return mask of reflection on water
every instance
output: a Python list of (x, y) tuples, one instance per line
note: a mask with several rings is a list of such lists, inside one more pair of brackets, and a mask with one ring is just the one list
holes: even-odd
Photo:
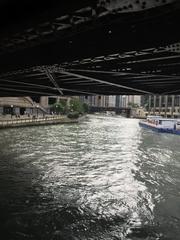
[(1, 232), (6, 235), (6, 239), (33, 239), (87, 240), (142, 239), (180, 239), (180, 154), (179, 149), (180, 137), (172, 135), (155, 133), (139, 128), (137, 120), (117, 117), (90, 116), (87, 121), (78, 125), (61, 125), (41, 127), (2, 130), (0, 137), (0, 219)]

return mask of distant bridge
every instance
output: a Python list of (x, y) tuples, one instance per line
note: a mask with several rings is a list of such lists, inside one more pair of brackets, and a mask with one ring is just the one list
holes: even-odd
[(131, 108), (125, 107), (101, 107), (93, 106), (89, 106), (89, 111), (90, 113), (101, 112), (111, 111), (116, 113), (117, 114), (122, 114), (126, 116), (126, 117), (130, 117), (131, 112)]

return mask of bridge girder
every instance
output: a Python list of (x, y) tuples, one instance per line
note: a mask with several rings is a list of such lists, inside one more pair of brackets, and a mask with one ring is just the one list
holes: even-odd
[[(27, 94), (50, 95), (66, 94), (71, 95), (88, 94), (145, 94), (180, 93), (180, 75), (179, 71), (180, 59), (180, 34), (176, 25), (180, 19), (180, 3), (176, 0), (153, 1), (131, 0), (113, 0), (75, 1), (60, 1), (53, 0), (49, 6), (41, 4), (41, 6), (33, 5), (34, 1), (28, 0), (24, 6), (24, 1), (19, 1), (16, 13), (9, 1), (0, 7), (5, 9), (0, 18), (7, 21), (1, 21), (0, 42), (0, 95), (14, 94), (27, 95)], [(6, 8), (10, 12), (8, 20), (5, 16)], [(32, 10), (36, 10), (33, 16)], [(16, 14), (20, 15), (15, 19)]]

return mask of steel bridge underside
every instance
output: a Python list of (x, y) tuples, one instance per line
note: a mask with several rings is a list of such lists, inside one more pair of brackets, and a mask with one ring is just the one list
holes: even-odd
[(37, 5), (34, 1), (27, 0), (26, 4), (20, 1), (14, 5), (7, 0), (0, 4), (1, 13), (0, 21), (0, 96), (24, 96), (45, 95), (49, 96), (58, 95), (96, 95), (157, 94), (180, 94), (180, 33), (178, 25), (180, 21), (180, 4), (178, 0), (154, 0), (150, 1), (138, 0), (110, 0), (106, 1), (98, 0), (90, 1), (86, 0), (82, 1), (58, 1), (52, 0), (48, 6), (40, 0), (41, 5)]

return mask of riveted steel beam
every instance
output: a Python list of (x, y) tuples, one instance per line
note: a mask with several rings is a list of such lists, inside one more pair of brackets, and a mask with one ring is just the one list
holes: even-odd
[(84, 73), (78, 74), (80, 73), (76, 73), (76, 69), (75, 72), (72, 68), (72, 70), (69, 70), (69, 72), (64, 71), (61, 73), (77, 77), (82, 78), (96, 82), (97, 82), (111, 86), (115, 86), (115, 87), (124, 89), (131, 90), (141, 93), (152, 94), (151, 92), (146, 91), (139, 89), (135, 89), (137, 88), (130, 87), (123, 85), (110, 82), (102, 80), (95, 78), (89, 77), (82, 74)]
[(49, 72), (48, 68), (44, 68), (44, 71), (49, 79), (53, 84), (56, 88), (57, 90), (60, 94), (61, 95), (63, 95), (62, 89), (60, 88), (56, 81), (54, 75), (53, 77), (52, 73)]

